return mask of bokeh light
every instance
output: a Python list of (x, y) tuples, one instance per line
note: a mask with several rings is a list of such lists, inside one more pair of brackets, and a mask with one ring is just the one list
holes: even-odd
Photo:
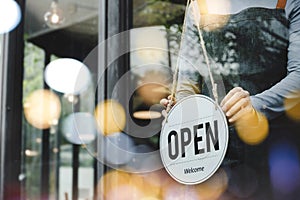
[[(215, 30), (223, 28), (228, 22), (230, 17), (229, 12), (230, 14), (230, 1), (226, 0), (220, 1), (204, 1), (198, 0), (198, 6), (195, 6), (197, 4), (192, 4), (199, 13), (202, 13), (201, 18), (200, 16), (200, 27), (207, 31), (215, 31)], [(195, 19), (195, 21), (199, 21), (198, 19)], [(197, 16), (196, 14), (195, 17)]]
[(284, 101), (284, 105), (287, 116), (293, 120), (300, 122), (300, 93), (299, 91), (289, 95), (288, 96)]
[(260, 7), (265, 8), (275, 9), (276, 7), (277, 2), (275, 1), (265, 1), (255, 0), (249, 1), (231, 0), (196, 0), (199, 2), (197, 3), (202, 3), (207, 10), (208, 13), (213, 14), (220, 14), (218, 15), (225, 14), (234, 14), (242, 11), (248, 8), (254, 7), (256, 8)]
[(246, 114), (236, 122), (236, 128), (238, 135), (241, 140), (247, 144), (251, 145), (255, 145), (259, 144), (264, 141), (267, 137), (269, 132), (269, 124), (267, 118), (262, 114), (257, 111), (253, 111)]
[[(227, 14), (231, 13), (231, 2), (233, 1), (225, 0), (205, 0), (207, 9), (207, 12), (211, 14)], [(198, 4), (199, 2), (203, 2), (205, 1), (198, 0)]]
[(74, 144), (88, 144), (95, 140), (97, 131), (96, 128), (96, 123), (94, 118), (92, 114), (88, 113), (80, 112), (76, 113), (73, 113), (67, 116), (62, 122), (62, 132), (66, 139), (70, 142)]
[(198, 193), (195, 187), (195, 185), (184, 185), (179, 183), (172, 178), (171, 177), (166, 171), (165, 169), (162, 169), (157, 171), (157, 175), (158, 175), (160, 179), (161, 195), (161, 199), (168, 200), (178, 199), (189, 200), (199, 199)]
[(129, 162), (133, 156), (133, 155), (130, 151), (134, 145), (134, 143), (132, 139), (127, 135), (121, 132), (120, 133), (116, 133), (108, 135), (109, 136), (104, 137), (104, 148), (103, 146), (104, 151), (102, 152), (101, 153), (106, 163), (112, 164), (115, 165), (121, 165), (125, 164)]
[(161, 200), (155, 197), (144, 197), (140, 200)]
[[(143, 198), (158, 198), (160, 194), (160, 182), (155, 182), (160, 180), (159, 179), (155, 179), (154, 173), (150, 173), (152, 174), (132, 174), (131, 177), (131, 181), (134, 185), (138, 187), (139, 189), (143, 194)], [(155, 181), (149, 181), (153, 178)]]
[(136, 186), (132, 185), (125, 185), (123, 186), (119, 186), (114, 188), (107, 194), (105, 199), (108, 200), (117, 200), (115, 199), (122, 200), (139, 200), (143, 198), (143, 194), (141, 192)]
[(197, 192), (199, 196), (199, 199), (208, 200), (220, 199), (218, 198), (224, 193), (228, 186), (228, 177), (225, 171), (221, 167), (211, 178), (204, 182), (195, 186)]
[(25, 151), (25, 155), (29, 157), (35, 157), (39, 155), (40, 154), (36, 151), (27, 149)]
[(160, 199), (161, 190), (160, 185), (160, 180), (158, 176), (154, 172), (149, 174), (134, 174), (113, 170), (115, 171), (110, 171), (102, 176), (98, 184), (98, 193), (102, 199), (107, 199), (116, 200), (114, 199), (123, 200), (127, 200), (135, 199), (140, 200), (142, 199), (147, 200), (151, 200)]
[(163, 115), (160, 112), (156, 111), (144, 110), (140, 110), (142, 111), (137, 111), (133, 113), (133, 117), (137, 119), (142, 119), (146, 120), (151, 119), (156, 119), (161, 117)]
[(212, 200), (220, 198), (220, 197), (226, 189), (228, 184), (228, 179), (227, 175), (223, 169), (220, 170), (206, 182), (199, 185), (184, 185), (179, 183), (172, 179), (164, 169), (160, 169), (147, 173), (130, 173), (114, 170), (108, 172), (102, 176), (98, 184), (98, 193), (102, 199), (127, 199), (158, 200), (162, 199), (167, 200)]
[(37, 90), (33, 92), (25, 99), (24, 105), (23, 103), (24, 110), (24, 114), (27, 121), (33, 126), (39, 129), (45, 129), (49, 128), (53, 125), (57, 125), (59, 117), (60, 117), (61, 109), (61, 104), (58, 96), (54, 93), (49, 90)]
[(269, 160), (270, 174), (272, 185), (277, 192), (284, 194), (288, 194), (300, 188), (300, 165), (299, 156), (298, 152), (297, 147), (292, 144), (283, 141), (280, 143), (274, 144), (270, 149)]
[(184, 185), (174, 181), (172, 181), (165, 187), (163, 188), (162, 195), (164, 200), (198, 200), (199, 198), (196, 188), (194, 186)]
[(63, 24), (65, 20), (64, 14), (62, 10), (58, 5), (58, 2), (54, 1), (52, 1), (50, 7), (50, 9), (46, 12), (44, 16), (44, 20), (49, 27), (52, 28), (56, 28)]
[(132, 198), (135, 196), (140, 198), (142, 196), (138, 190), (130, 184), (130, 174), (121, 171), (117, 171), (113, 170), (108, 172), (102, 176), (98, 184), (98, 194), (101, 200), (102, 199), (114, 199), (112, 198), (118, 199), (116, 195), (119, 195), (119, 197), (123, 197), (123, 199), (134, 199), (138, 199), (136, 198)]
[(168, 51), (167, 53), (168, 45), (166, 35), (167, 34), (165, 28), (162, 26), (155, 26), (157, 27), (152, 27), (138, 28), (134, 29), (130, 32), (131, 38), (131, 47), (133, 50), (131, 53), (131, 57), (133, 66), (140, 66), (141, 64), (152, 63), (166, 63), (168, 60)]
[(52, 89), (65, 94), (79, 94), (83, 91), (86, 90), (91, 83), (91, 75), (89, 70), (86, 65), (79, 61), (74, 59), (68, 58), (61, 58), (51, 62), (46, 66), (45, 73), (45, 81)]
[(122, 105), (116, 101), (111, 99), (110, 100), (106, 100), (98, 104), (95, 110), (95, 115), (97, 126), (100, 132), (105, 135), (109, 135), (117, 132), (121, 132), (125, 127), (126, 123), (126, 118), (125, 111)]
[(142, 76), (138, 82), (138, 86), (137, 92), (140, 96), (145, 104), (149, 105), (158, 104), (162, 98), (164, 98), (170, 94), (169, 88), (170, 80), (170, 76), (158, 70), (149, 70)]
[(7, 33), (14, 29), (19, 23), (21, 19), (21, 11), (19, 6), (16, 1), (12, 0), (3, 0), (1, 1), (0, 12), (0, 34)]

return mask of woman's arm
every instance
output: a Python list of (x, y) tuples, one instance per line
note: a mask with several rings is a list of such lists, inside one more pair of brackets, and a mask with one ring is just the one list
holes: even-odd
[(261, 93), (251, 97), (251, 101), (255, 109), (263, 113), (268, 119), (272, 119), (281, 114), (288, 108), (284, 106), (284, 101), (288, 99), (293, 99), (299, 102), (300, 98), (299, 92), (300, 92), (300, 0), (288, 0), (285, 8), (287, 17), (289, 21), (289, 39), (288, 56), (287, 69), (288, 73), (287, 76), (278, 83), (269, 89)]

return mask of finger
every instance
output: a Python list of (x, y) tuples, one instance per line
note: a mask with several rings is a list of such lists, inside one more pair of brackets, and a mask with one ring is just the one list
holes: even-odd
[(221, 108), (225, 103), (226, 102), (236, 93), (244, 90), (240, 87), (236, 87), (234, 88), (227, 93), (227, 94), (221, 102), (220, 104)]
[(254, 110), (255, 109), (251, 106), (248, 106), (244, 108), (239, 110), (236, 114), (229, 118), (228, 121), (231, 123), (233, 123), (237, 121), (242, 118), (242, 117), (247, 115), (253, 112)]
[(167, 114), (166, 110), (162, 110), (162, 112), (161, 112), (164, 118), (168, 115)]
[(172, 106), (176, 104), (176, 100), (175, 96), (170, 95), (169, 94), (168, 99), (170, 102), (170, 103)]
[(249, 96), (249, 92), (244, 90), (241, 90), (243, 91), (237, 92), (233, 95), (231, 97), (229, 100), (227, 100), (222, 107), (222, 109), (225, 113), (229, 110), (230, 110), (232, 106), (233, 106), (239, 101), (244, 98), (250, 97)]
[(226, 98), (224, 98), (223, 102), (222, 100), (223, 105), (222, 105), (223, 107), (227, 107), (227, 109), (237, 102), (240, 98), (243, 98), (249, 95), (248, 91), (246, 91), (241, 88), (235, 88), (229, 92)]
[(227, 117), (230, 117), (234, 115), (239, 111), (244, 108), (245, 108), (250, 105), (251, 107), (250, 99), (248, 98), (243, 98), (239, 100), (225, 113)]
[(172, 101), (169, 101), (168, 106), (167, 104), (166, 111), (167, 113), (171, 110), (172, 106), (173, 106)]
[(160, 102), (160, 104), (164, 106), (164, 107), (168, 107), (167, 106), (169, 102), (169, 100), (168, 100), (164, 98), (165, 99), (161, 99)]

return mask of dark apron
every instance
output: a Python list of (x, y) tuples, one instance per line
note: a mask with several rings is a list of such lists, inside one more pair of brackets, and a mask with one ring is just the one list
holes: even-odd
[[(203, 16), (204, 22), (201, 26), (203, 30), (203, 35), (209, 56), (215, 60), (213, 61), (220, 64), (225, 69), (220, 69), (223, 83), (224, 83), (226, 93), (234, 87), (239, 86), (250, 92), (251, 96), (268, 89), (278, 82), (286, 76), (288, 37), (288, 23), (283, 10), (275, 10), (260, 8), (249, 8), (237, 14), (226, 16), (207, 15)], [(255, 146), (251, 146), (247, 145), (240, 140), (237, 135), (233, 125), (229, 125), (230, 133), (228, 150), (223, 165), (232, 165), (247, 162), (256, 162), (267, 166), (265, 153), (267, 151), (265, 143)], [(278, 123), (269, 122), (270, 128), (269, 136), (273, 134), (278, 128), (274, 129), (272, 125), (278, 126)], [(202, 90), (205, 95), (212, 96), (205, 84), (203, 84)], [(285, 121), (279, 120), (283, 122), (279, 126), (286, 127), (290, 121)], [(231, 68), (228, 66), (239, 64), (239, 68)], [(210, 20), (210, 18), (220, 18), (216, 21)], [(258, 159), (253, 161), (253, 156)], [(227, 66), (227, 72), (225, 68)]]

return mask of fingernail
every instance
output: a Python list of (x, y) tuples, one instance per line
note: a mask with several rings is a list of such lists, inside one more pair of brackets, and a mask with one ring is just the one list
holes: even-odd
[(224, 106), (222, 106), (221, 109), (225, 112), (226, 111), (226, 107)]
[(232, 113), (228, 112), (226, 114), (227, 117), (231, 115), (230, 114)]
[(230, 123), (234, 121), (232, 119), (231, 117), (228, 121), (229, 121)]

